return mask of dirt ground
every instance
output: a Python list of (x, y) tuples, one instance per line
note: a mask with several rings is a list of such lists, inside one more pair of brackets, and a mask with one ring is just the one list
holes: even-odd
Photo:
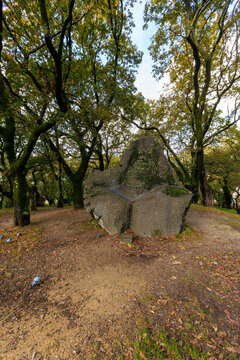
[[(43, 209), (32, 213), (32, 225), (21, 229), (12, 226), (12, 214), (0, 213), (0, 234), (6, 235), (0, 242), (0, 360), (48, 360), (133, 359), (133, 348), (131, 344), (138, 336), (138, 329), (145, 325), (151, 328), (163, 328), (181, 340), (187, 337), (189, 341), (212, 354), (211, 359), (230, 359), (232, 355), (240, 359), (239, 336), (240, 314), (239, 295), (240, 216), (222, 213), (197, 207), (193, 207), (188, 214), (186, 222), (188, 226), (181, 237), (137, 238), (132, 246), (120, 244), (120, 236), (110, 236), (93, 221), (85, 210), (61, 209)], [(41, 284), (30, 290), (30, 285), (36, 274), (40, 274)], [(12, 239), (10, 243), (4, 243), (10, 235)], [(15, 236), (20, 231), (22, 236)], [(101, 237), (95, 236), (100, 233)]]

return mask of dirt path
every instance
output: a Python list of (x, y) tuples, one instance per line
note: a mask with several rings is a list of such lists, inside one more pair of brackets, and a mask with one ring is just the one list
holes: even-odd
[[(120, 237), (110, 236), (96, 225), (85, 211), (75, 211), (71, 209), (53, 209), (35, 212), (32, 217), (32, 225), (21, 230), (22, 236), (16, 237), (19, 228), (12, 228), (9, 215), (1, 215), (0, 232), (13, 237), (9, 245), (0, 240), (0, 360), (30, 360), (121, 359), (121, 354), (128, 354), (126, 358), (131, 358), (131, 349), (130, 342), (138, 336), (136, 329), (146, 323), (154, 327), (159, 326), (167, 328), (170, 333), (178, 333), (189, 331), (190, 340), (206, 350), (220, 351), (227, 359), (234, 354), (240, 354), (238, 346), (239, 304), (239, 281), (237, 269), (239, 265), (240, 239), (240, 218), (214, 212), (190, 210), (186, 221), (195, 230), (178, 238), (137, 239), (132, 247), (120, 244)], [(32, 290), (28, 288), (37, 272), (41, 274), (42, 284)], [(100, 232), (102, 237), (96, 237)]]
[[(240, 252), (240, 227), (238, 217), (238, 215), (231, 217), (231, 216), (214, 212), (208, 212), (196, 210), (191, 210), (188, 215), (187, 222), (193, 225), (202, 231), (204, 235), (203, 240), (198, 244), (202, 252), (215, 251), (213, 252), (234, 251)], [(231, 226), (236, 225), (235, 229)]]

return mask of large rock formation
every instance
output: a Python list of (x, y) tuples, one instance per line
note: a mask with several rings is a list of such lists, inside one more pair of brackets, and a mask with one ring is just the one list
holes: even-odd
[(180, 186), (168, 161), (164, 154), (162, 145), (156, 139), (151, 136), (144, 136), (133, 142), (123, 156), (120, 162), (119, 166), (109, 168), (104, 171), (95, 171), (88, 176), (85, 186), (85, 208), (98, 220), (100, 225), (112, 235), (121, 233), (130, 228), (138, 235), (150, 237), (156, 235), (175, 235), (181, 232), (186, 213), (190, 204), (192, 194), (187, 190)]

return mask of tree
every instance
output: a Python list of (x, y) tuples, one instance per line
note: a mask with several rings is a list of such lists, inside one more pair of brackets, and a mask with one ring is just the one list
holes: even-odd
[(45, 199), (51, 206), (57, 199), (57, 206), (62, 208), (64, 201), (64, 189), (62, 169), (57, 161), (55, 156), (50, 150), (44, 143), (39, 141), (36, 146), (32, 155), (27, 165), (27, 179), (29, 187), (29, 191), (31, 206), (31, 210), (37, 210), (37, 206), (42, 206)]
[[(4, 157), (2, 162), (6, 168), (5, 174), (10, 180), (12, 188), (14, 208), (14, 224), (22, 226), (29, 224), (30, 220), (30, 215), (27, 195), (26, 166), (35, 145), (40, 135), (54, 125), (57, 119), (47, 112), (47, 101), (42, 102), (37, 112), (35, 111), (33, 103), (26, 98), (26, 94), (30, 98), (30, 85), (28, 80), (13, 57), (13, 50), (8, 51), (10, 44), (7, 32), (9, 30), (4, 19), (2, 7), (3, 5), (1, 2), (0, 24), (1, 22), (0, 33), (0, 54), (1, 58), (0, 89), (0, 135)], [(17, 72), (19, 80), (16, 75)]]
[[(204, 205), (210, 205), (212, 201), (212, 192), (206, 180), (204, 157), (204, 148), (217, 136), (221, 134), (238, 121), (239, 117), (239, 103), (237, 103), (231, 114), (225, 118), (219, 118), (218, 107), (223, 98), (229, 96), (236, 96), (240, 78), (239, 71), (239, 51), (238, 47), (239, 33), (239, 1), (231, 0), (227, 1), (211, 0), (200, 1), (182, 0), (175, 1), (170, 4), (162, 0), (147, 2), (145, 17), (146, 22), (153, 20), (159, 26), (154, 38), (151, 48), (151, 53), (155, 61), (154, 70), (156, 77), (161, 76), (167, 70), (170, 76), (171, 83), (170, 88), (170, 98), (165, 97), (164, 102), (169, 104), (176, 112), (176, 118), (171, 118), (172, 123), (183, 133), (187, 130), (189, 137), (188, 146), (192, 159), (191, 172), (190, 176), (171, 146), (170, 142), (161, 131), (161, 127), (156, 126), (163, 139), (177, 162), (178, 170), (184, 176), (191, 180), (191, 186), (196, 201), (201, 193)], [(165, 119), (161, 115), (161, 120)]]
[(240, 184), (240, 133), (237, 129), (233, 129), (222, 139), (220, 145), (219, 143), (209, 148), (205, 156), (206, 174), (209, 182), (217, 194), (216, 198), (219, 205), (223, 207), (230, 208), (233, 206), (233, 195), (236, 191)]
[[(123, 151), (129, 145), (129, 141), (133, 139), (133, 134), (131, 131), (132, 129), (129, 123), (120, 118), (112, 122), (104, 125), (100, 132), (95, 151), (95, 157), (91, 160), (93, 160), (93, 167), (97, 167), (98, 169), (102, 171), (110, 166), (110, 164), (120, 158)], [(98, 166), (95, 164), (99, 164)]]
[[(3, 143), (3, 149), (8, 167), (8, 175), (12, 182), (16, 225), (24, 225), (30, 223), (30, 216), (28, 206), (26, 176), (26, 165), (33, 149), (40, 136), (62, 119), (64, 123), (67, 118), (77, 135), (81, 152), (81, 163), (76, 173), (69, 170), (69, 166), (58, 151), (59, 160), (71, 176), (74, 192), (75, 207), (83, 206), (82, 184), (90, 158), (92, 154), (101, 128), (108, 113), (112, 117), (112, 105), (117, 97), (122, 98), (129, 76), (133, 85), (134, 66), (139, 62), (141, 57), (129, 40), (130, 26), (122, 0), (116, 1), (91, 2), (87, 0), (80, 2), (61, 0), (56, 3), (43, 0), (28, 3), (22, 0), (17, 2), (13, 0), (5, 3), (4, 12), (1, 5), (0, 49), (4, 59), (0, 81), (1, 98), (0, 103), (2, 119), (0, 133)], [(2, 35), (4, 35), (4, 52), (2, 52)], [(21, 137), (20, 149), (17, 149), (16, 144)]]
[[(55, 56), (53, 65), (49, 59), (49, 54), (46, 50), (48, 44), (54, 53), (52, 39), (47, 36), (43, 41), (44, 34), (41, 28), (36, 28), (36, 19), (39, 13), (36, 3), (27, 4), (23, 1), (8, 1), (3, 12), (1, 6), (1, 53), (3, 57), (1, 72), (1, 108), (2, 120), (0, 131), (3, 143), (3, 149), (8, 167), (8, 176), (11, 180), (13, 191), (15, 225), (27, 225), (30, 221), (30, 217), (27, 193), (26, 166), (35, 145), (40, 136), (54, 125), (66, 110), (66, 105), (63, 98), (62, 79), (62, 68), (65, 64), (63, 58), (66, 54), (63, 49), (68, 48), (67, 41), (69, 35), (68, 26), (71, 20), (72, 3), (67, 6), (68, 15), (66, 19), (61, 18), (60, 28), (53, 37), (58, 36), (59, 40), (58, 54)], [(56, 99), (59, 106), (60, 112), (56, 108), (52, 94), (54, 90)], [(2, 47), (2, 35), (4, 35), (4, 53)], [(16, 146), (21, 138), (20, 149)], [(61, 2), (58, 6), (63, 6), (65, 2)], [(41, 9), (44, 1), (39, 4)]]
[[(134, 86), (135, 74), (135, 69), (141, 60), (141, 54), (130, 41), (130, 28), (129, 19), (126, 15), (127, 8), (124, 8), (123, 0), (115, 2), (107, 1), (98, 4), (96, 9), (92, 9), (81, 29), (77, 33), (73, 33), (75, 37), (75, 56), (71, 62), (71, 69), (67, 86), (68, 91), (63, 94), (69, 107), (66, 122), (58, 125), (60, 143), (63, 145), (58, 147), (51, 136), (47, 140), (51, 149), (56, 154), (72, 184), (74, 208), (83, 208), (83, 182), (89, 165), (89, 161), (100, 144), (101, 138), (101, 131), (103, 126), (107, 127), (113, 122), (118, 121), (118, 112), (124, 112), (128, 99), (136, 90)], [(76, 82), (76, 78), (81, 80)]]

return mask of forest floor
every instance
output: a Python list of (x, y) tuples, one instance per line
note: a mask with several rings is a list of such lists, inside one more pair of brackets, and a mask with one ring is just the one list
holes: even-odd
[[(198, 206), (193, 206), (189, 211), (186, 222), (188, 226), (182, 235), (175, 237), (137, 238), (132, 246), (120, 244), (120, 236), (110, 236), (93, 221), (87, 212), (83, 210), (45, 208), (32, 213), (32, 224), (22, 229), (12, 226), (12, 213), (0, 210), (0, 234), (6, 235), (0, 242), (0, 360), (50, 360), (145, 359), (155, 359), (154, 355), (148, 355), (140, 345), (159, 328), (169, 339), (174, 338), (178, 347), (184, 349), (193, 345), (195, 350), (188, 357), (186, 349), (181, 357), (174, 356), (174, 350), (167, 351), (163, 343), (158, 343), (166, 359), (240, 359), (239, 334), (240, 316), (239, 295), (240, 216)], [(41, 284), (30, 290), (30, 285), (37, 273), (41, 275)], [(13, 239), (9, 243), (4, 242), (9, 236)], [(20, 231), (22, 236), (15, 236)], [(102, 236), (96, 237), (99, 232)]]

